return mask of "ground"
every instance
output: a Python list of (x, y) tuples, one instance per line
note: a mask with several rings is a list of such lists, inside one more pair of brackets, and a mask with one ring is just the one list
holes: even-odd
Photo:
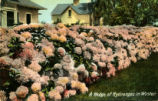
[[(112, 101), (152, 101), (156, 101), (158, 98), (158, 83), (158, 53), (154, 53), (146, 60), (139, 60), (137, 63), (133, 64), (128, 68), (124, 70), (117, 72), (117, 76), (110, 78), (102, 78), (95, 83), (89, 86), (89, 92), (86, 94), (78, 95), (65, 100), (72, 101)], [(146, 92), (146, 94), (151, 92), (152, 93), (157, 93), (156, 95), (152, 96), (143, 96), (125, 97), (101, 97), (89, 96), (91, 92), (92, 93), (99, 93), (106, 94), (111, 92), (124, 93), (133, 93)]]

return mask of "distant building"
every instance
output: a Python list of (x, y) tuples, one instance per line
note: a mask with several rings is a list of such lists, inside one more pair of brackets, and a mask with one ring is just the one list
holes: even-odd
[(0, 26), (5, 27), (7, 27), (22, 23), (22, 24), (37, 23), (38, 23), (38, 10), (44, 10), (45, 8), (29, 0), (0, 0)]
[(73, 4), (58, 4), (52, 12), (51, 14), (52, 16), (53, 23), (62, 22), (64, 24), (72, 25), (73, 24), (80, 23), (78, 24), (88, 25), (92, 25), (93, 23), (92, 11), (93, 7), (92, 8), (92, 3), (88, 2), (90, 3), (80, 3), (79, 0), (73, 0)]

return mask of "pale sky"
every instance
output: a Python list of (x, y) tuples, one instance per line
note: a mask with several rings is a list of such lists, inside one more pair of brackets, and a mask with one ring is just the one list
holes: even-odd
[[(41, 15), (39, 15), (39, 22), (43, 21), (49, 23), (51, 23), (52, 22), (51, 17), (51, 11), (55, 8), (57, 4), (69, 3), (73, 3), (73, 0), (30, 0), (34, 2), (35, 2), (40, 5), (46, 8), (47, 8), (47, 10), (43, 10), (38, 13), (41, 13)], [(89, 0), (80, 0), (81, 3), (85, 2), (89, 2)]]

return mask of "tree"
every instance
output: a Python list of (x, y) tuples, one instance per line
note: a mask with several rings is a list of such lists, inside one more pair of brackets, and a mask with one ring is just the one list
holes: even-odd
[(94, 18), (97, 19), (103, 17), (104, 19), (104, 25), (115, 25), (130, 24), (138, 26), (152, 25), (151, 24), (158, 19), (158, 0), (96, 0), (95, 4), (94, 5)]

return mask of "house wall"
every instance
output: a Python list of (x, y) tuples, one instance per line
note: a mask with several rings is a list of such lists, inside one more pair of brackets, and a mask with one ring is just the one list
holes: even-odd
[(14, 23), (17, 23), (17, 6), (12, 4), (13, 5), (9, 4), (6, 4), (8, 5), (4, 5), (4, 6), (0, 8), (1, 14), (1, 19), (0, 17), (1, 23), (1, 25), (0, 26), (5, 27), (7, 27), (7, 11), (11, 11), (14, 12)]
[(26, 14), (31, 14), (32, 18), (31, 19), (31, 23), (38, 23), (38, 10), (36, 9), (28, 8), (20, 6), (19, 6), (12, 4), (8, 4), (4, 5), (1, 9), (0, 7), (0, 11), (2, 11), (2, 13), (0, 14), (2, 14), (0, 18), (1, 22), (0, 26), (5, 27), (7, 27), (7, 11), (11, 11), (14, 12), (14, 24), (17, 24), (18, 23), (17, 18), (18, 20), (17, 15), (19, 12), (19, 22), (24, 23), (22, 24), (26, 24)]
[(24, 23), (22, 24), (26, 24), (26, 14), (31, 14), (31, 23), (38, 23), (38, 10), (36, 9), (32, 9), (19, 6), (18, 8), (19, 18), (19, 22)]
[[(65, 12), (61, 15), (52, 16), (53, 22), (53, 23), (57, 21), (58, 18), (62, 20), (60, 21), (64, 24), (69, 24), (70, 25), (75, 23), (79, 21), (80, 21), (80, 24), (89, 25), (90, 25), (90, 15), (88, 14), (84, 15), (80, 15), (76, 13), (73, 9), (69, 7)], [(69, 12), (67, 11), (71, 10), (72, 13), (71, 16), (70, 18), (68, 14)]]

